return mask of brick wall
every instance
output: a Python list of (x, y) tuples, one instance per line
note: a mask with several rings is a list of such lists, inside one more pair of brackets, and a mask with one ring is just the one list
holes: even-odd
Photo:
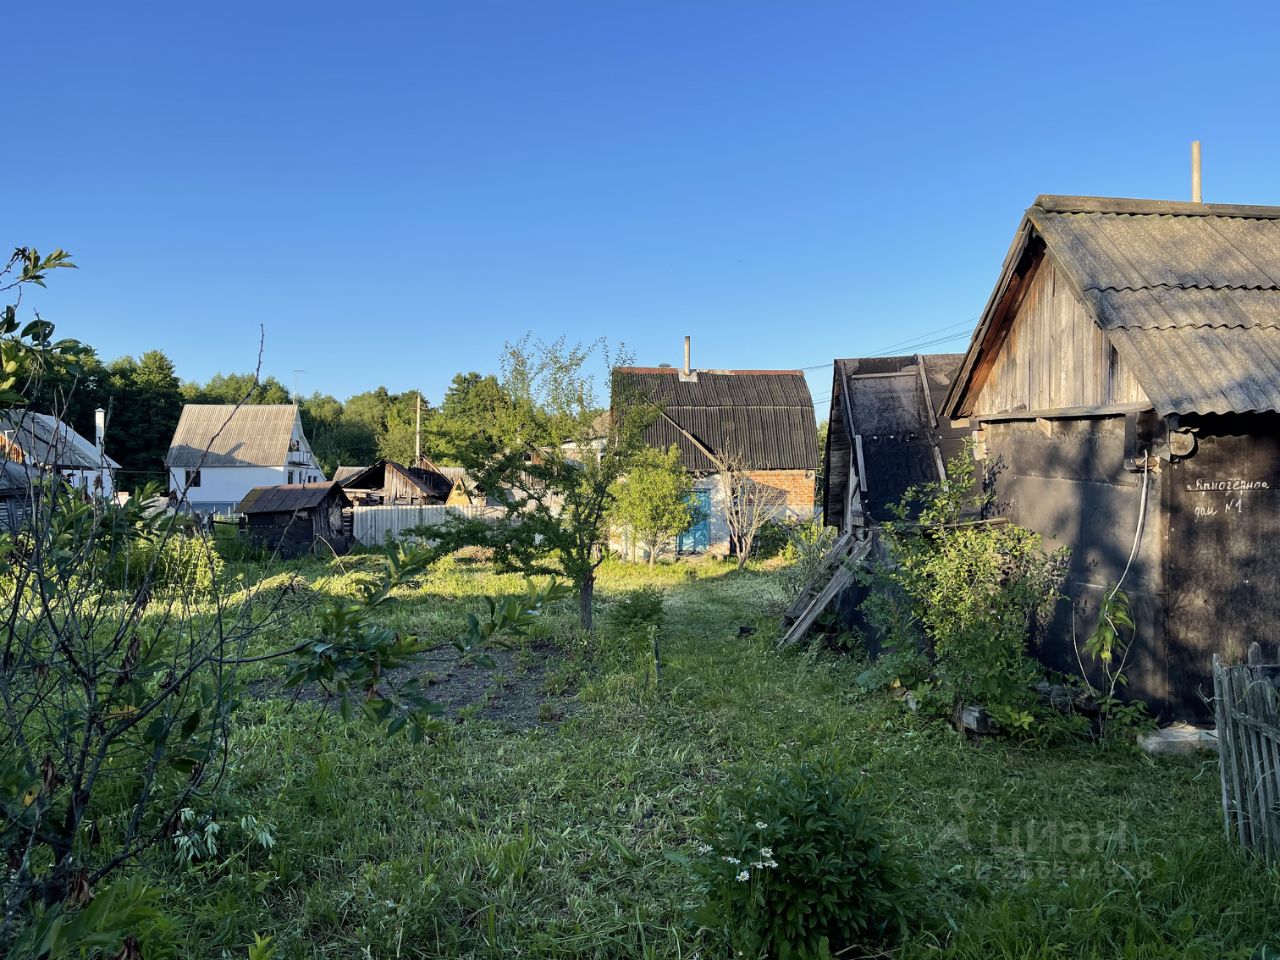
[(784, 491), (786, 495), (786, 508), (789, 519), (809, 520), (813, 517), (816, 505), (815, 490), (815, 472), (803, 470), (774, 470), (772, 471), (753, 471), (749, 473), (750, 478), (756, 482)]

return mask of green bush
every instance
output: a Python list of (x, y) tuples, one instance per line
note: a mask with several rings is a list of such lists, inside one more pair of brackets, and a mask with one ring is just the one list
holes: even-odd
[(782, 556), (788, 552), (791, 542), (791, 529), (793, 525), (780, 520), (774, 520), (763, 524), (757, 534), (752, 551), (752, 558), (759, 560), (764, 560)]
[(662, 625), (664, 596), (662, 591), (655, 587), (647, 586), (627, 593), (618, 601), (611, 606), (609, 614), (609, 623), (614, 632), (621, 634), (644, 629), (652, 626), (660, 629)]
[(821, 764), (799, 763), (768, 772), (758, 784), (728, 791), (706, 815), (704, 840), (692, 862), (704, 897), (693, 918), (712, 936), (727, 942), (736, 957), (792, 959), (823, 958), (892, 942), (905, 933), (911, 897), (909, 873), (883, 827), (869, 811), (859, 781)]
[(212, 540), (202, 536), (186, 536), (173, 534), (163, 543), (157, 568), (157, 581), (164, 585), (177, 588), (193, 595), (208, 596), (212, 594), (216, 583), (222, 576), (224, 568), (223, 558), (215, 548)]
[[(961, 707), (981, 704), (1005, 730), (1027, 732), (1034, 726), (1036, 705), (1033, 687), (1043, 672), (1028, 653), (1037, 629), (1051, 613), (1066, 566), (1066, 548), (1046, 555), (1038, 534), (1013, 524), (982, 520), (992, 496), (977, 483), (970, 450), (948, 463), (948, 480), (911, 489), (896, 509), (897, 519), (882, 526), (892, 562), (872, 569), (865, 575), (872, 592), (864, 605), (870, 623), (882, 630), (887, 645), (904, 652), (919, 644), (931, 664), (930, 699), (952, 712), (958, 726)], [(912, 519), (912, 506), (919, 504), (918, 521)]]
[(213, 539), (197, 533), (190, 534), (176, 528), (170, 531), (142, 531), (118, 544), (110, 562), (109, 580), (113, 585), (135, 590), (149, 578), (152, 586), (179, 589), (193, 596), (211, 595), (216, 581), (223, 577), (225, 562)]

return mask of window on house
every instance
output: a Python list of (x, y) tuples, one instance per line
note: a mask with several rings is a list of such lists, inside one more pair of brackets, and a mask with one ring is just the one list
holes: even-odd
[(287, 473), (287, 484), (294, 484), (294, 471), (290, 470)]
[(189, 470), (185, 471), (185, 485), (188, 489), (193, 488), (198, 488), (201, 484), (201, 472), (198, 470)]

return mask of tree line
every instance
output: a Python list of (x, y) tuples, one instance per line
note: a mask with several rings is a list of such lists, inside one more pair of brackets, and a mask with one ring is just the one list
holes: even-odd
[[(296, 396), (274, 376), (260, 378), (251, 373), (218, 373), (204, 382), (179, 380), (173, 361), (162, 351), (154, 350), (105, 362), (91, 349), (73, 364), (55, 356), (49, 359), (31, 408), (57, 414), (83, 437), (94, 438), (94, 409), (108, 410), (105, 450), (121, 466), (116, 483), (123, 489), (165, 479), (164, 460), (184, 404), (298, 404), (306, 434), (327, 475), (340, 465), (367, 465), (381, 458), (407, 463), (414, 459), (418, 390), (394, 392), (383, 386), (341, 400), (321, 392)], [(458, 463), (457, 438), (483, 432), (497, 412), (510, 408), (510, 397), (496, 376), (472, 371), (455, 375), (438, 407), (422, 399), (422, 452), (441, 464)]]

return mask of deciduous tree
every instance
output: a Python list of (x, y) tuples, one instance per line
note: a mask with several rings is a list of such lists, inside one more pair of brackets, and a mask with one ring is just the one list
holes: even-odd
[(696, 521), (692, 500), (693, 486), (692, 478), (681, 462), (679, 449), (674, 446), (666, 451), (647, 448), (639, 452), (627, 473), (616, 486), (613, 519), (617, 523), (630, 528), (638, 543), (647, 550), (649, 566), (654, 566), (659, 555), (674, 544), (676, 538)]
[(625, 403), (614, 397), (612, 416), (604, 417), (589, 366), (596, 359), (607, 369), (629, 362), (621, 347), (612, 351), (602, 340), (585, 347), (560, 339), (550, 343), (528, 338), (506, 346), (501, 385), (511, 401), (509, 408), (496, 412), (491, 429), (473, 429), (458, 450), (460, 460), (473, 476), (478, 487), (503, 507), (503, 516), (498, 521), (461, 521), (446, 535), (453, 544), (474, 543), (491, 547), (498, 567), (527, 574), (565, 576), (577, 587), (581, 627), (591, 629), (596, 570), (606, 555), (607, 521), (617, 484), (643, 445), (642, 433), (652, 413), (642, 401)]

